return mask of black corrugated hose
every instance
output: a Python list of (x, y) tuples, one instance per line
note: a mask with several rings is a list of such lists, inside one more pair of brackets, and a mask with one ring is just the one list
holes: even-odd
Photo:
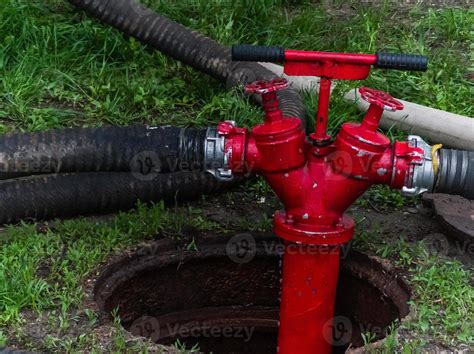
[[(134, 0), (67, 0), (72, 4), (83, 10), (89, 15), (148, 45), (175, 59), (180, 61), (231, 86), (248, 83), (258, 80), (264, 80), (276, 78), (275, 74), (257, 63), (247, 62), (232, 62), (231, 57), (231, 49), (220, 44), (215, 41), (160, 15)], [(304, 124), (306, 120), (306, 111), (302, 97), (297, 91), (290, 88), (278, 93), (281, 108), (285, 115), (300, 118)]]
[(0, 179), (41, 174), (46, 174), (72, 172), (122, 172), (129, 171), (166, 173), (186, 170), (203, 171), (204, 147), (206, 132), (206, 128), (180, 128), (169, 126), (155, 126), (136, 125), (127, 127), (108, 126), (97, 128), (74, 128), (24, 134), (12, 134), (0, 137)]
[(474, 151), (465, 151), (457, 150), (441, 149), (440, 151), (439, 170), (435, 190), (436, 193), (440, 193), (455, 194), (474, 201)]
[[(183, 131), (173, 127), (160, 128), (153, 130), (142, 127), (122, 128), (106, 127), (80, 130), (75, 129), (38, 133), (6, 136), (0, 143), (0, 179), (36, 174), (52, 173), (98, 171), (126, 171), (154, 167), (153, 171), (163, 172), (182, 170), (181, 162), (202, 164), (203, 135), (205, 130), (187, 130), (184, 134), (186, 140), (183, 146)], [(151, 201), (170, 198), (174, 194), (184, 197), (220, 189), (225, 184), (216, 182), (211, 175), (192, 172), (157, 175), (153, 180), (141, 180), (132, 173), (65, 174), (22, 178), (12, 181), (0, 182), (1, 217), (0, 222), (9, 223), (28, 217), (42, 219), (131, 208), (136, 200)], [(72, 4), (126, 34), (231, 86), (275, 77), (274, 73), (255, 63), (231, 62), (230, 49), (150, 10), (133, 0), (121, 0), (85, 1), (69, 0)], [(279, 93), (282, 109), (286, 115), (298, 117), (305, 121), (306, 111), (300, 95), (291, 88)], [(149, 189), (156, 183), (161, 189)]]
[[(0, 179), (14, 178), (19, 176), (57, 172), (110, 171), (127, 171), (132, 158), (142, 151), (155, 151), (152, 147), (153, 143), (157, 144), (158, 155), (167, 154), (166, 150), (168, 132), (174, 139), (178, 128), (168, 127), (157, 131), (147, 130), (143, 127), (120, 128), (107, 127), (94, 129), (74, 129), (28, 134), (14, 134), (0, 139)], [(225, 47), (210, 39), (148, 9), (134, 0), (69, 0), (72, 4), (104, 22), (154, 48), (203, 72), (231, 85), (246, 83), (256, 80), (275, 78), (274, 74), (257, 63), (239, 62), (232, 62), (230, 48)], [(279, 92), (282, 110), (286, 115), (298, 117), (305, 123), (306, 112), (303, 101), (299, 94), (290, 88)], [(199, 153), (200, 145), (195, 143), (187, 152)], [(172, 170), (166, 163), (161, 163), (164, 173)]]
[(20, 178), (15, 180), (0, 181), (0, 224), (14, 223), (26, 218), (31, 218), (36, 220), (111, 212), (132, 209), (140, 199), (144, 203), (162, 200), (173, 203), (177, 201), (194, 199), (202, 195), (217, 192), (223, 189), (225, 184), (216, 180), (213, 175), (197, 172), (180, 172), (164, 174), (157, 173), (152, 176), (132, 176), (131, 173), (95, 173), (63, 174)]
[[(183, 146), (183, 131), (173, 127), (160, 128), (153, 130), (142, 127), (121, 128), (106, 127), (94, 129), (70, 129), (41, 133), (8, 135), (0, 141), (0, 179), (53, 172), (62, 174), (23, 178), (11, 181), (0, 182), (1, 217), (0, 222), (14, 222), (27, 216), (41, 219), (95, 212), (104, 212), (133, 207), (135, 200), (152, 201), (166, 199), (172, 194), (191, 197), (197, 191), (204, 193), (216, 189), (207, 187), (209, 183), (219, 184), (210, 175), (193, 172), (156, 176), (157, 183), (167, 187), (160, 192), (149, 190), (153, 180), (139, 180), (134, 173), (100, 173), (95, 176), (89, 173), (63, 174), (65, 172), (112, 171), (139, 171), (152, 169), (153, 173), (183, 170), (182, 162), (191, 169), (188, 164), (202, 163), (203, 135), (204, 129), (189, 129), (184, 132), (185, 142)], [(276, 77), (273, 73), (256, 63), (232, 62), (230, 48), (225, 47), (210, 39), (148, 9), (134, 0), (68, 0), (75, 6), (126, 34), (231, 86)], [(301, 96), (291, 88), (279, 92), (281, 107), (285, 115), (298, 117), (305, 123), (306, 111)], [(185, 175), (189, 182), (185, 187), (180, 183)], [(115, 181), (119, 181), (120, 189), (113, 188)]]

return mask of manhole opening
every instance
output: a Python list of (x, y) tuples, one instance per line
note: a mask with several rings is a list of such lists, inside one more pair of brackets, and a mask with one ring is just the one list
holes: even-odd
[[(201, 352), (226, 353), (276, 353), (279, 303), (281, 247), (274, 235), (251, 235), (256, 241), (256, 254), (249, 262), (235, 262), (236, 258), (229, 254), (228, 239), (224, 235), (200, 240), (197, 246), (198, 251), (177, 250), (169, 241), (160, 241), (114, 262), (106, 267), (97, 282), (95, 290), (95, 298), (100, 308), (106, 316), (117, 309), (124, 327), (134, 335), (148, 337), (157, 343), (171, 345), (178, 340), (188, 348), (198, 346)], [(348, 347), (356, 348), (364, 345), (362, 334), (371, 333), (371, 339), (379, 340), (385, 337), (396, 321), (408, 315), (410, 293), (405, 283), (385, 265), (366, 255), (353, 251), (341, 263), (335, 321), (332, 325), (334, 352), (344, 352)]]

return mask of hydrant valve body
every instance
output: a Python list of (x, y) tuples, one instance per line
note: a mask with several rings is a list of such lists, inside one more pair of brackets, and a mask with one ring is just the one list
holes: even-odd
[[(281, 353), (291, 353), (297, 348), (300, 353), (315, 352), (307, 348), (317, 348), (317, 352), (330, 353), (331, 347), (327, 332), (334, 312), (335, 288), (337, 281), (339, 247), (352, 239), (354, 232), (354, 221), (344, 212), (373, 184), (384, 184), (400, 189), (412, 180), (416, 165), (423, 162), (424, 150), (407, 142), (396, 142), (392, 145), (389, 139), (378, 131), (379, 122), (384, 109), (401, 109), (401, 105), (387, 94), (372, 90), (368, 91), (377, 98), (371, 100), (371, 107), (361, 123), (344, 123), (334, 142), (322, 145), (306, 139), (304, 130), (297, 118), (284, 116), (278, 107), (278, 99), (272, 82), (264, 84), (260, 82), (251, 87), (270, 87), (269, 91), (263, 91), (266, 120), (249, 131), (228, 122), (221, 123), (218, 128), (219, 134), (225, 137), (225, 154), (228, 158), (228, 166), (235, 174), (256, 173), (263, 176), (283, 203), (285, 209), (274, 213), (274, 233), (287, 242), (287, 247), (297, 244), (300, 251), (297, 255), (284, 252), (279, 347)], [(314, 324), (303, 331), (294, 331), (308, 322)], [(284, 85), (278, 80), (278, 89)]]
[(340, 246), (353, 238), (355, 222), (344, 212), (373, 184), (385, 184), (393, 188), (415, 190), (412, 184), (420, 180), (427, 185), (432, 180), (425, 162), (427, 148), (420, 142), (392, 142), (377, 130), (383, 111), (403, 109), (403, 105), (386, 93), (368, 88), (361, 88), (361, 97), (370, 103), (370, 107), (361, 123), (345, 123), (334, 141), (327, 133), (327, 126), (331, 79), (358, 80), (368, 77), (372, 65), (387, 68), (413, 70), (426, 70), (426, 58), (419, 56), (396, 55), (392, 56), (381, 53), (374, 55), (294, 51), (278, 48), (240, 46), (232, 48), (234, 60), (267, 61), (284, 61), (286, 75), (312, 75), (321, 77), (318, 108), (315, 131), (307, 138), (298, 118), (284, 116), (279, 107), (277, 91), (287, 87), (286, 79), (252, 83), (245, 88), (248, 93), (261, 94), (265, 115), (265, 121), (248, 131), (228, 122), (221, 123), (216, 131), (225, 139), (223, 168), (232, 170), (234, 174), (256, 173), (264, 177), (283, 204), (284, 210), (274, 213), (274, 233), (285, 241), (278, 348), (280, 353), (330, 353), (332, 349), (332, 331), (337, 280), (338, 279)]

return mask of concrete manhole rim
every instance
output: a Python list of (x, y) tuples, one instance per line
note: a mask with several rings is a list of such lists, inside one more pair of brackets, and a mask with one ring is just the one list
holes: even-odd
[[(101, 310), (105, 299), (104, 294), (112, 293), (114, 289), (121, 282), (116, 282), (116, 286), (111, 286), (119, 277), (122, 283), (127, 277), (131, 279), (138, 273), (153, 264), (160, 263), (160, 267), (179, 262), (184, 262), (201, 258), (205, 259), (211, 256), (219, 257), (226, 256), (225, 245), (231, 235), (205, 235), (197, 243), (197, 250), (180, 249), (177, 243), (168, 239), (153, 241), (120, 255), (115, 255), (101, 268), (100, 275), (95, 282), (94, 299)], [(387, 260), (374, 256), (352, 251), (358, 257), (365, 257), (371, 262), (375, 262), (383, 271), (388, 279), (407, 294), (407, 302), (411, 297), (411, 290), (406, 280), (402, 277), (397, 275), (398, 269)], [(353, 353), (362, 353), (366, 350), (380, 348), (387, 339), (383, 338), (364, 347), (350, 348), (346, 352)], [(270, 233), (251, 233), (259, 240), (275, 242), (276, 237)], [(407, 313), (397, 321), (397, 327), (414, 317), (411, 308), (407, 305)], [(117, 274), (116, 270), (127, 264), (127, 274)], [(268, 250), (264, 251), (257, 249), (257, 255), (268, 255)], [(387, 283), (375, 284), (380, 291)], [(103, 320), (110, 319), (110, 315), (102, 312)], [(159, 346), (173, 351), (173, 348), (160, 345)], [(391, 299), (391, 294), (384, 293), (384, 295)], [(362, 278), (368, 274), (357, 274)], [(132, 260), (143, 259), (139, 263)], [(274, 257), (279, 254), (270, 254)], [(107, 326), (107, 321), (102, 323)], [(203, 246), (204, 251), (200, 250)]]

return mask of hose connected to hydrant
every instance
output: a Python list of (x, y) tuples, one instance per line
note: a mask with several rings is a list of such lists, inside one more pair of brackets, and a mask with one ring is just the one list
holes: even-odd
[[(297, 118), (284, 116), (279, 107), (277, 92), (287, 86), (286, 80), (261, 81), (246, 86), (247, 92), (261, 94), (265, 112), (265, 121), (249, 131), (235, 126), (234, 122), (224, 122), (219, 125), (208, 152), (216, 164), (216, 155), (221, 160), (218, 176), (240, 175), (244, 173), (258, 173), (264, 177), (283, 203), (285, 210), (274, 213), (274, 231), (287, 245), (283, 260), (280, 320), (278, 347), (280, 353), (330, 353), (332, 349), (331, 335), (339, 267), (339, 252), (341, 245), (352, 239), (354, 232), (354, 221), (344, 213), (372, 184), (385, 184), (412, 194), (421, 193), (434, 178), (425, 167), (428, 160), (432, 163), (432, 156), (427, 154), (421, 138), (412, 138), (407, 142), (392, 142), (377, 130), (384, 110), (401, 110), (403, 105), (384, 92), (366, 88), (360, 89), (361, 97), (370, 103), (370, 108), (361, 123), (345, 123), (334, 141), (327, 133), (327, 128), (331, 79), (362, 80), (368, 76), (372, 66), (390, 69), (426, 71), (428, 61), (424, 56), (380, 53), (373, 55), (298, 51), (272, 47), (234, 46), (233, 60), (246, 60), (284, 62), (286, 75), (321, 76), (319, 100), (315, 131), (308, 139)], [(222, 146), (221, 153), (216, 154), (215, 146)], [(420, 178), (420, 170), (425, 172), (424, 178)], [(418, 186), (421, 179), (425, 185)]]
[[(177, 194), (181, 185), (173, 183), (175, 179), (206, 182), (206, 187), (212, 187), (207, 176), (194, 173), (175, 175), (167, 172), (188, 171), (189, 167), (204, 166), (222, 179), (230, 179), (233, 173), (227, 168), (211, 169), (215, 162), (218, 167), (227, 156), (221, 148), (223, 141), (215, 127), (201, 129), (181, 129), (169, 126), (159, 127), (132, 126), (123, 128), (115, 127), (105, 127), (88, 129), (68, 129), (55, 131), (24, 134), (11, 134), (0, 139), (0, 180), (28, 176), (32, 177), (0, 181), (1, 204), (0, 223), (16, 222), (25, 218), (50, 218), (87, 213), (96, 213), (132, 208), (138, 198), (144, 201), (157, 201), (168, 195)], [(256, 63), (231, 62), (231, 50), (148, 9), (135, 0), (118, 1), (106, 0), (69, 0), (74, 4), (91, 15), (129, 35), (163, 52), (229, 84), (247, 83), (253, 80), (271, 79), (276, 77)], [(405, 193), (414, 194), (425, 191), (458, 194), (474, 200), (474, 152), (440, 149), (433, 149), (419, 137), (410, 137), (410, 144), (426, 150), (423, 166), (417, 166), (405, 188)], [(304, 124), (306, 112), (303, 102), (297, 92), (288, 89), (278, 92), (278, 98), (283, 115), (298, 117)], [(286, 53), (279, 48), (260, 50), (251, 47), (245, 52), (246, 60), (283, 61), (291, 52)], [(45, 198), (45, 191), (60, 188), (66, 193), (80, 196), (83, 207), (79, 208), (72, 204), (63, 205), (63, 194), (54, 193)], [(169, 189), (148, 195), (149, 184), (154, 180), (167, 186), (176, 186), (175, 194)], [(380, 54), (377, 65), (382, 67), (388, 64), (407, 65), (399, 58)], [(130, 195), (121, 194), (120, 201), (108, 180), (120, 181), (117, 185), (126, 185)], [(325, 102), (329, 100), (329, 80), (323, 79), (320, 101)], [(316, 70), (303, 58), (297, 58), (299, 63), (294, 70), (302, 70), (302, 64), (306, 62), (306, 71)], [(374, 56), (353, 55), (350, 60), (362, 59), (370, 63), (374, 62)], [(320, 104), (320, 118), (327, 123), (327, 105)], [(325, 138), (324, 124), (319, 124), (316, 133), (321, 138)], [(410, 65), (423, 65), (423, 60), (418, 56)], [(344, 69), (356, 72), (366, 70), (359, 66)], [(202, 182), (193, 182), (196, 189), (202, 188)], [(285, 70), (291, 73), (291, 64), (287, 63)], [(84, 192), (92, 189), (96, 191), (91, 194)], [(338, 66), (339, 75), (345, 75)], [(140, 175), (138, 181), (136, 177), (137, 170)]]

